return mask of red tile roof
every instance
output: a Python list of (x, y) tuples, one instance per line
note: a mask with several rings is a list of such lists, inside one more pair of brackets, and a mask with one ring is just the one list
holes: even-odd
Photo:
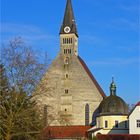
[(140, 100), (136, 105), (136, 106), (140, 106)]
[(87, 137), (87, 130), (91, 128), (90, 126), (50, 126), (44, 129), (44, 136), (48, 138), (58, 139), (67, 138), (74, 138), (83, 137)]
[(91, 79), (94, 84), (99, 91), (102, 96), (102, 97), (106, 97), (105, 93), (104, 92), (94, 77), (90, 71), (85, 63), (82, 59), (82, 57), (81, 59), (78, 55), (78, 58), (83, 67), (87, 73), (88, 75)]
[(129, 117), (137, 106), (140, 106), (140, 100), (130, 112), (128, 116)]
[(100, 140), (140, 140), (140, 135), (138, 134), (112, 134), (104, 135), (106, 134), (102, 135), (103, 134), (99, 135), (101, 134), (97, 135), (97, 139)]

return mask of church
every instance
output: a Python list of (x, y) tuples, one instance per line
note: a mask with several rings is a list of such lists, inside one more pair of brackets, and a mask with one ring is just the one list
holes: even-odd
[(38, 85), (35, 91), (36, 95), (36, 99), (39, 106), (41, 110), (45, 112), (47, 120), (47, 125), (52, 126), (87, 126), (95, 123), (95, 117), (98, 107), (101, 102), (106, 96), (104, 92), (88, 68), (86, 64), (78, 54), (78, 33), (76, 23), (72, 6), (71, 0), (67, 0), (63, 21), (60, 30), (59, 37), (60, 35), (60, 49), (58, 54), (48, 69), (46, 73)]
[[(93, 75), (88, 68), (86, 64), (83, 59), (79, 56), (78, 49), (78, 33), (71, 0), (67, 0), (63, 21), (60, 30), (59, 34), (60, 38), (60, 48), (58, 54), (37, 86), (34, 92), (34, 97), (41, 112), (41, 114), (44, 118), (44, 126), (45, 124), (44, 132), (45, 138), (52, 139), (83, 139), (96, 136), (98, 134), (106, 134), (104, 135), (113, 134), (128, 134), (129, 130), (128, 111), (128, 106), (124, 100), (116, 94), (116, 85), (113, 78), (110, 87), (110, 96), (107, 97)], [(139, 121), (137, 121), (137, 126), (139, 126)], [(130, 121), (132, 116), (130, 115)]]

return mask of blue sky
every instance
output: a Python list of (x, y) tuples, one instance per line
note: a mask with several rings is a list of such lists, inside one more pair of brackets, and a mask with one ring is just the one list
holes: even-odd
[[(95, 77), (107, 95), (109, 95), (109, 87), (111, 80), (112, 76), (114, 76), (117, 87), (117, 94), (123, 98), (127, 103), (136, 103), (140, 98), (140, 94), (139, 81), (140, 77), (139, 70), (140, 58), (139, 51), (140, 53), (139, 44), (139, 0), (72, 0), (74, 12), (77, 24), (79, 36), (79, 54), (84, 60)], [(20, 36), (31, 46), (36, 50), (47, 51), (49, 57), (52, 61), (57, 54), (59, 50), (59, 34), (60, 26), (62, 22), (65, 8), (66, 0), (1, 0), (1, 26), (0, 30), (1, 34), (1, 43), (5, 43), (15, 37)]]

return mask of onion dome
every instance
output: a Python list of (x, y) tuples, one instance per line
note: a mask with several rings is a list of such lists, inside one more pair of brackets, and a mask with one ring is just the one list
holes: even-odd
[(120, 97), (116, 95), (116, 86), (113, 79), (112, 78), (112, 83), (110, 85), (110, 96), (107, 97), (100, 103), (99, 108), (99, 115), (128, 115), (128, 107), (124, 100)]

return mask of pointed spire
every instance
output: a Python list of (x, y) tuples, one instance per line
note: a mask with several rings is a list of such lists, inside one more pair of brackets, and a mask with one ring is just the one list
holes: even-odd
[[(76, 25), (76, 24), (73, 11), (71, 0), (67, 0), (66, 9), (65, 8), (65, 13), (62, 25), (60, 30), (60, 34), (63, 34), (74, 33), (78, 36)], [(68, 32), (64, 30), (66, 30), (65, 26), (66, 28), (67, 26), (69, 28)]]
[(115, 97), (116, 93), (116, 86), (114, 81), (114, 77), (112, 77), (112, 83), (110, 85), (110, 95), (114, 95)]

